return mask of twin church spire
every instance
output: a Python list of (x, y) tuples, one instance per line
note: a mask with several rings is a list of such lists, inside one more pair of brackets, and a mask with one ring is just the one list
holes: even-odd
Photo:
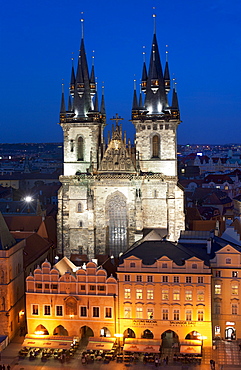
[[(69, 89), (69, 95), (68, 110), (66, 110), (65, 101), (64, 90), (62, 87), (62, 93), (60, 113), (60, 118), (61, 122), (67, 122), (70, 120), (88, 120), (93, 118), (93, 115), (97, 119), (105, 119), (105, 111), (104, 90), (102, 87), (102, 95), (100, 108), (98, 101), (97, 85), (95, 78), (94, 64), (92, 64), (91, 70), (90, 74), (89, 71), (88, 64), (86, 54), (84, 42), (83, 31), (82, 27), (82, 35), (78, 60), (76, 72), (75, 73), (74, 65), (72, 65)], [(83, 28), (83, 22), (82, 25)]]

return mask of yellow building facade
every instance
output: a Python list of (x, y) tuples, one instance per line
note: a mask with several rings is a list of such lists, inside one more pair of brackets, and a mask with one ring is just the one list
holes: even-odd
[(209, 267), (205, 265), (203, 261), (195, 257), (192, 257), (184, 261), (182, 265), (178, 265), (168, 257), (164, 256), (160, 258), (150, 265), (144, 264), (141, 258), (131, 255), (119, 265), (118, 271), (119, 291), (119, 331), (124, 334), (124, 337), (147, 338), (158, 340), (163, 344), (168, 341), (174, 346), (178, 346), (183, 342), (190, 339), (198, 339), (202, 341), (204, 347), (212, 347), (211, 299), (211, 271)]
[(233, 340), (241, 338), (241, 317), (240, 296), (241, 260), (241, 252), (239, 247), (234, 247), (228, 244), (226, 246), (216, 251), (215, 256), (210, 262), (212, 268), (213, 274), (212, 290), (213, 304), (212, 310), (213, 332), (214, 338), (219, 339)]

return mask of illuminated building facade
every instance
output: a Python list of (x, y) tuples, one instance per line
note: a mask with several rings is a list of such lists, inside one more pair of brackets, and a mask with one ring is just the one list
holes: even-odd
[(135, 87), (132, 110), (132, 121), (136, 130), (136, 138), (134, 147), (127, 141), (120, 124), (121, 118), (117, 115), (113, 119), (116, 123), (106, 145), (103, 134), (106, 121), (104, 94), (99, 107), (95, 78), (94, 65), (89, 74), (83, 36), (81, 42), (77, 71), (72, 68), (69, 103), (67, 109), (63, 91), (60, 114), (60, 124), (64, 133), (64, 175), (60, 177), (62, 186), (59, 192), (58, 207), (58, 252), (68, 257), (72, 254), (86, 254), (91, 259), (97, 254), (107, 254), (117, 256), (142, 237), (149, 229), (158, 229), (161, 235), (172, 241), (178, 240), (180, 230), (184, 230), (183, 191), (178, 184), (177, 171), (177, 152), (176, 148), (177, 128), (180, 122), (180, 116), (176, 89), (173, 87), (172, 103), (168, 104), (168, 94), (171, 88), (168, 63), (167, 61), (163, 73), (156, 35), (154, 31), (148, 72), (144, 61), (140, 98), (138, 98)]
[(116, 319), (117, 281), (112, 276), (108, 277), (106, 271), (100, 267), (99, 270), (94, 262), (90, 262), (86, 265), (86, 269), (79, 269), (76, 273), (64, 272), (62, 276), (56, 268), (52, 269), (49, 262), (44, 262), (39, 268), (35, 269), (33, 274), (26, 278), (26, 305), (28, 333), (31, 334), (50, 335), (80, 337), (85, 334), (97, 337), (114, 335)]
[(118, 268), (120, 320), (120, 331), (126, 337), (158, 339), (164, 344), (167, 340), (178, 345), (190, 339), (203, 341), (203, 346), (211, 348), (212, 344), (211, 301), (211, 268), (181, 245), (153, 238), (144, 242), (128, 251), (121, 258), (121, 262)]
[(213, 302), (212, 323), (213, 321), (213, 334), (214, 338), (233, 340), (241, 338), (241, 317), (240, 294), (241, 284), (240, 286), (241, 272), (241, 251), (240, 247), (234, 246), (227, 244), (216, 252), (215, 257), (210, 262), (212, 268), (213, 274), (212, 292)]

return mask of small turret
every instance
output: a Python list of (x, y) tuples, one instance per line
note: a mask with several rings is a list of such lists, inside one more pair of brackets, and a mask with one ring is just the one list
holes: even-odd
[(72, 57), (72, 66), (71, 73), (70, 84), (70, 88), (69, 86), (70, 93), (73, 97), (74, 94), (75, 82), (75, 75), (73, 62), (74, 60)]
[(166, 51), (166, 61), (164, 73), (164, 78), (165, 90), (167, 94), (170, 90), (170, 75), (169, 71), (168, 58), (168, 51)]
[(62, 82), (62, 92), (61, 99), (60, 114), (60, 121), (63, 122), (65, 121), (66, 115), (65, 99), (64, 92), (64, 85)]
[(92, 66), (90, 78), (89, 84), (90, 82), (90, 92), (91, 96), (94, 96), (96, 92), (96, 84), (95, 80), (94, 65), (94, 55), (92, 58)]

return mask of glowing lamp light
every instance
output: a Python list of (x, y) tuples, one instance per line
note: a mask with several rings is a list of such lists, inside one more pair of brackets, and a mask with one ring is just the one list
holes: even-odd
[(117, 338), (122, 338), (123, 336), (124, 335), (120, 333), (116, 333), (113, 335)]
[(35, 334), (38, 335), (44, 335), (44, 331), (40, 330), (41, 331), (35, 331)]
[(27, 196), (23, 199), (28, 203), (30, 203), (33, 199), (31, 196)]

